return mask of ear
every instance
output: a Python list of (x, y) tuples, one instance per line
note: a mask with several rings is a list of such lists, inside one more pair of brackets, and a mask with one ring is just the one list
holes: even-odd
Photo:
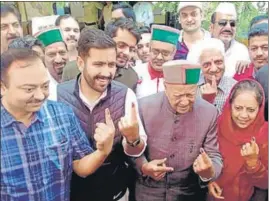
[(82, 57), (78, 56), (77, 59), (77, 65), (80, 72), (82, 73), (84, 69), (85, 65), (84, 59)]
[(7, 87), (6, 86), (3, 82), (3, 81), (0, 82), (1, 92), (1, 97), (5, 95), (7, 91)]

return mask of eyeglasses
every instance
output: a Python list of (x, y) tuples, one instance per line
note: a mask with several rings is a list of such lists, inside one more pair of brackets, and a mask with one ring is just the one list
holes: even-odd
[(151, 51), (155, 57), (156, 58), (160, 53), (162, 55), (163, 59), (169, 57), (171, 55), (172, 55), (173, 52), (167, 51), (165, 50), (161, 50), (152, 48)]
[(236, 21), (234, 20), (221, 20), (217, 22), (219, 26), (224, 27), (226, 26), (228, 22), (229, 22), (229, 23), (231, 27), (235, 27), (236, 25)]

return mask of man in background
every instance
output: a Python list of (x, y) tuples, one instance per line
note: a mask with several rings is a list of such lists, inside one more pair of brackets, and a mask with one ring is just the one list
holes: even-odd
[(201, 40), (211, 37), (209, 32), (203, 29), (201, 26), (202, 21), (203, 17), (203, 12), (202, 3), (200, 2), (180, 2), (178, 5), (178, 19), (181, 24), (182, 28), (177, 46), (177, 51), (174, 58), (175, 60), (182, 59), (186, 59), (189, 51), (194, 43)]
[(21, 16), (19, 12), (13, 7), (9, 5), (7, 5), (1, 4), (1, 54), (8, 49), (8, 45), (15, 39), (23, 36), (23, 31), (21, 23)]
[(211, 21), (210, 30), (213, 38), (219, 39), (224, 42), (225, 48), (225, 61), (226, 65), (225, 74), (227, 76), (233, 77), (236, 72), (236, 67), (238, 62), (245, 63), (244, 65), (248, 65), (250, 61), (247, 47), (241, 43), (235, 40), (237, 24), (237, 14), (235, 6), (233, 3), (220, 3), (211, 17)]

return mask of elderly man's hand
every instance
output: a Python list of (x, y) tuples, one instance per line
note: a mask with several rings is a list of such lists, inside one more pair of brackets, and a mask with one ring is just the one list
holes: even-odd
[(210, 158), (206, 153), (202, 147), (200, 150), (201, 153), (194, 162), (193, 165), (194, 172), (200, 176), (201, 177), (205, 179), (209, 179), (213, 177), (215, 173), (214, 170), (213, 164)]
[(200, 87), (201, 94), (203, 99), (211, 103), (213, 103), (217, 94), (218, 91), (216, 79), (216, 76), (212, 76), (212, 84), (208, 83), (205, 84)]
[(174, 169), (171, 167), (167, 167), (165, 163), (167, 159), (165, 158), (163, 159), (157, 160), (153, 160), (149, 162), (144, 164), (141, 169), (141, 173), (142, 171), (143, 175), (145, 175), (150, 177), (157, 181), (161, 180), (165, 175), (168, 172), (172, 172)]

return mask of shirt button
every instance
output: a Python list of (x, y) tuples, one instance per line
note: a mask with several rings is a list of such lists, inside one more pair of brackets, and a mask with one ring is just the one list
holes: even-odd
[(172, 154), (171, 153), (170, 158), (174, 158), (175, 156), (176, 155)]
[(175, 120), (174, 122), (176, 125), (179, 121), (180, 120)]
[(176, 137), (172, 137), (172, 141), (176, 141), (178, 139)]

